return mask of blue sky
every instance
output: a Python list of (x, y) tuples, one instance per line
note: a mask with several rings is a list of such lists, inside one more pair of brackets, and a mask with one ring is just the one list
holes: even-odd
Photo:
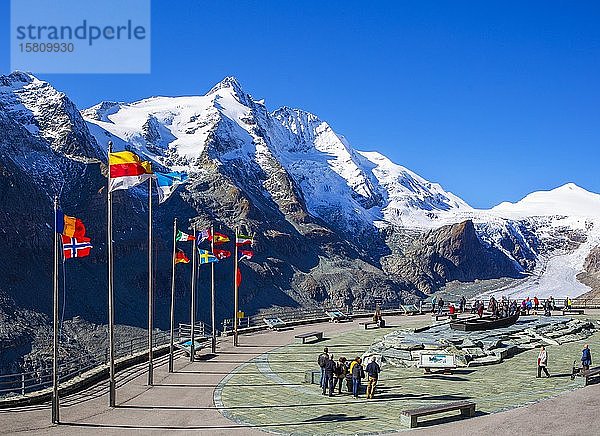
[[(593, 1), (327, 1), (152, 1), (152, 74), (146, 75), (38, 75), (69, 95), (81, 109), (103, 100), (131, 101), (154, 95), (187, 95), (204, 93), (226, 75), (235, 75), (254, 98), (264, 98), (271, 111), (284, 104), (314, 112), (347, 137), (354, 148), (379, 151), (404, 166), (456, 193), (475, 207), (489, 207), (504, 200), (515, 201), (534, 190), (549, 189), (571, 181), (591, 191), (600, 192), (600, 117), (600, 3)], [(0, 27), (0, 74), (9, 73), (8, 25)], [(8, 0), (0, 0), (0, 14), (8, 20)]]

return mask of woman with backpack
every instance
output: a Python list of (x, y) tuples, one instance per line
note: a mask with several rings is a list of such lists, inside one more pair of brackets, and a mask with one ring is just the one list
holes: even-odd
[(334, 391), (337, 382), (338, 388), (338, 393), (341, 394), (342, 386), (344, 380), (348, 371), (346, 364), (346, 357), (340, 357), (334, 371)]

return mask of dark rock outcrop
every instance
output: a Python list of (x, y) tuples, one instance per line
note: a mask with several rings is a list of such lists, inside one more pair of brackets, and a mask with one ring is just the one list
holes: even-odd
[(579, 297), (583, 299), (590, 298), (600, 298), (600, 246), (597, 246), (592, 249), (586, 258), (584, 264), (584, 271), (577, 275), (577, 279), (581, 282), (591, 287), (591, 291)]
[(402, 257), (388, 256), (383, 263), (388, 271), (395, 273), (404, 278), (422, 292), (431, 293), (447, 282), (455, 280), (465, 282), (469, 282), (479, 279), (488, 279), (502, 277), (520, 277), (520, 269), (516, 263), (497, 249), (486, 245), (478, 237), (472, 221), (468, 220), (461, 223), (445, 226), (428, 232), (418, 238), (404, 253)]

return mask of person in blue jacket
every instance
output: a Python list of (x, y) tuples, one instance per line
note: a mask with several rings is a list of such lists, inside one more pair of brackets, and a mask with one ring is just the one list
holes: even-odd
[(591, 352), (589, 349), (589, 345), (585, 344), (583, 349), (582, 352), (581, 363), (582, 361), (582, 368), (585, 370), (589, 370), (592, 360), (591, 356)]

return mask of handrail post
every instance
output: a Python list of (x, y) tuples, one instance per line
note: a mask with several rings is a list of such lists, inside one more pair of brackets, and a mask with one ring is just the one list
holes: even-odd
[(25, 393), (25, 374), (23, 373), (21, 373), (21, 392), (23, 396)]

